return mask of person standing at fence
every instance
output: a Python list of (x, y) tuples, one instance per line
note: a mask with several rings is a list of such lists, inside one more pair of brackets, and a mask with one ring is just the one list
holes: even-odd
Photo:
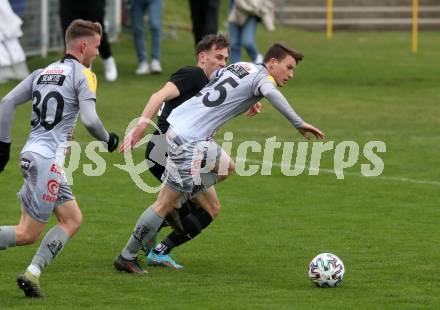
[[(132, 28), (135, 46), (139, 64), (135, 73), (140, 75), (145, 74), (162, 72), (160, 61), (161, 45), (161, 27), (162, 5), (162, 0), (130, 0), (131, 9), (130, 7), (131, 14)], [(151, 61), (149, 64), (145, 46), (145, 40), (144, 19), (146, 11), (148, 14), (148, 19), (151, 36)]]
[(258, 51), (256, 44), (256, 35), (257, 23), (261, 20), (267, 31), (272, 31), (275, 29), (274, 22), (274, 6), (271, 0), (229, 0), (228, 32), (231, 45), (231, 63), (241, 62), (241, 47), (244, 47), (250, 59), (255, 63), (260, 63), (263, 61), (263, 57)]
[(108, 40), (108, 36), (105, 30), (104, 20), (106, 1), (104, 0), (95, 0), (91, 1), (85, 0), (59, 0), (60, 8), (60, 12), (61, 24), (64, 36), (67, 29), (71, 22), (76, 19), (84, 19), (100, 23), (103, 29), (103, 31), (99, 48), (99, 52), (104, 62), (105, 70), (105, 80), (112, 82), (116, 80), (118, 75), (115, 60), (112, 54), (111, 47)]
[(189, 0), (192, 23), (192, 30), (194, 38), (195, 46), (197, 46), (198, 42), (201, 41), (204, 36), (211, 34), (217, 34), (218, 30), (218, 20), (219, 16), (220, 0), (206, 0), (202, 1), (196, 0)]

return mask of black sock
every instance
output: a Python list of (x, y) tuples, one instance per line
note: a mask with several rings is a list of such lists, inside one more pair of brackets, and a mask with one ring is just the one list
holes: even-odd
[(184, 231), (182, 234), (175, 231), (171, 232), (164, 240), (153, 249), (153, 254), (169, 254), (172, 249), (190, 240), (195, 238), (204, 229), (212, 222), (212, 217), (206, 211), (201, 208), (196, 208), (182, 220)]

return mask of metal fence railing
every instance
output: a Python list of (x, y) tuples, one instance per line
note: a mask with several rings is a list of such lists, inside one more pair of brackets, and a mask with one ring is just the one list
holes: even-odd
[[(59, 0), (10, 0), (11, 5), (16, 13), (23, 21), (23, 35), (20, 39), (21, 44), (27, 56), (34, 55), (46, 56), (49, 51), (55, 51), (62, 50), (64, 47), (60, 22), (59, 9)], [(121, 28), (121, 0), (108, 0), (106, 11), (106, 28), (110, 41), (116, 40)]]

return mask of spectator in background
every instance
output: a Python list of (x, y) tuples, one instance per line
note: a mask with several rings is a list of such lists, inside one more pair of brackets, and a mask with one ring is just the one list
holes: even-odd
[(241, 61), (241, 47), (244, 47), (250, 58), (254, 63), (260, 63), (263, 61), (263, 57), (258, 51), (256, 44), (256, 33), (257, 23), (261, 20), (267, 31), (272, 31), (275, 29), (274, 22), (274, 6), (271, 0), (229, 0), (229, 7), (228, 26), (229, 38), (231, 46), (231, 55), (230, 59), (231, 63), (235, 63)]
[(20, 44), (18, 39), (23, 34), (21, 29), (22, 21), (12, 10), (8, 1), (0, 1), (0, 83), (6, 82), (10, 79), (15, 79), (19, 80), (23, 79), (29, 75), (28, 68), (26, 62), (26, 57), (23, 49)]
[(205, 0), (201, 1), (197, 0), (189, 0), (192, 23), (192, 31), (194, 36), (195, 46), (205, 36), (209, 34), (217, 34), (218, 30), (218, 20), (219, 16), (220, 0)]
[[(134, 72), (137, 74), (141, 74), (158, 73), (162, 72), (160, 61), (161, 43), (161, 27), (162, 5), (162, 0), (130, 0), (131, 5), (130, 12), (131, 10), (132, 28), (136, 51), (139, 63), (137, 70)], [(145, 45), (144, 17), (147, 10), (148, 15), (148, 19), (151, 36), (151, 62), (149, 65)]]
[(63, 35), (65, 35), (67, 28), (74, 19), (82, 19), (89, 20), (93, 22), (97, 22), (101, 24), (103, 31), (99, 48), (99, 52), (104, 62), (105, 70), (105, 80), (112, 82), (117, 79), (117, 70), (115, 61), (112, 55), (111, 48), (105, 28), (104, 21), (106, 1), (104, 0), (94, 0), (90, 1), (86, 0), (59, 0), (60, 10), (61, 24), (63, 32)]

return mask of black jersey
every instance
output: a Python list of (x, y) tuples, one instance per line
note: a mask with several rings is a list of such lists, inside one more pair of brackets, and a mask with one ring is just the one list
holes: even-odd
[(194, 66), (187, 66), (181, 68), (172, 75), (169, 81), (176, 85), (181, 95), (163, 104), (158, 113), (158, 126), (160, 130), (164, 133), (168, 130), (169, 124), (166, 120), (173, 109), (174, 109), (190, 98), (197, 94), (209, 81), (204, 72), (200, 67)]

